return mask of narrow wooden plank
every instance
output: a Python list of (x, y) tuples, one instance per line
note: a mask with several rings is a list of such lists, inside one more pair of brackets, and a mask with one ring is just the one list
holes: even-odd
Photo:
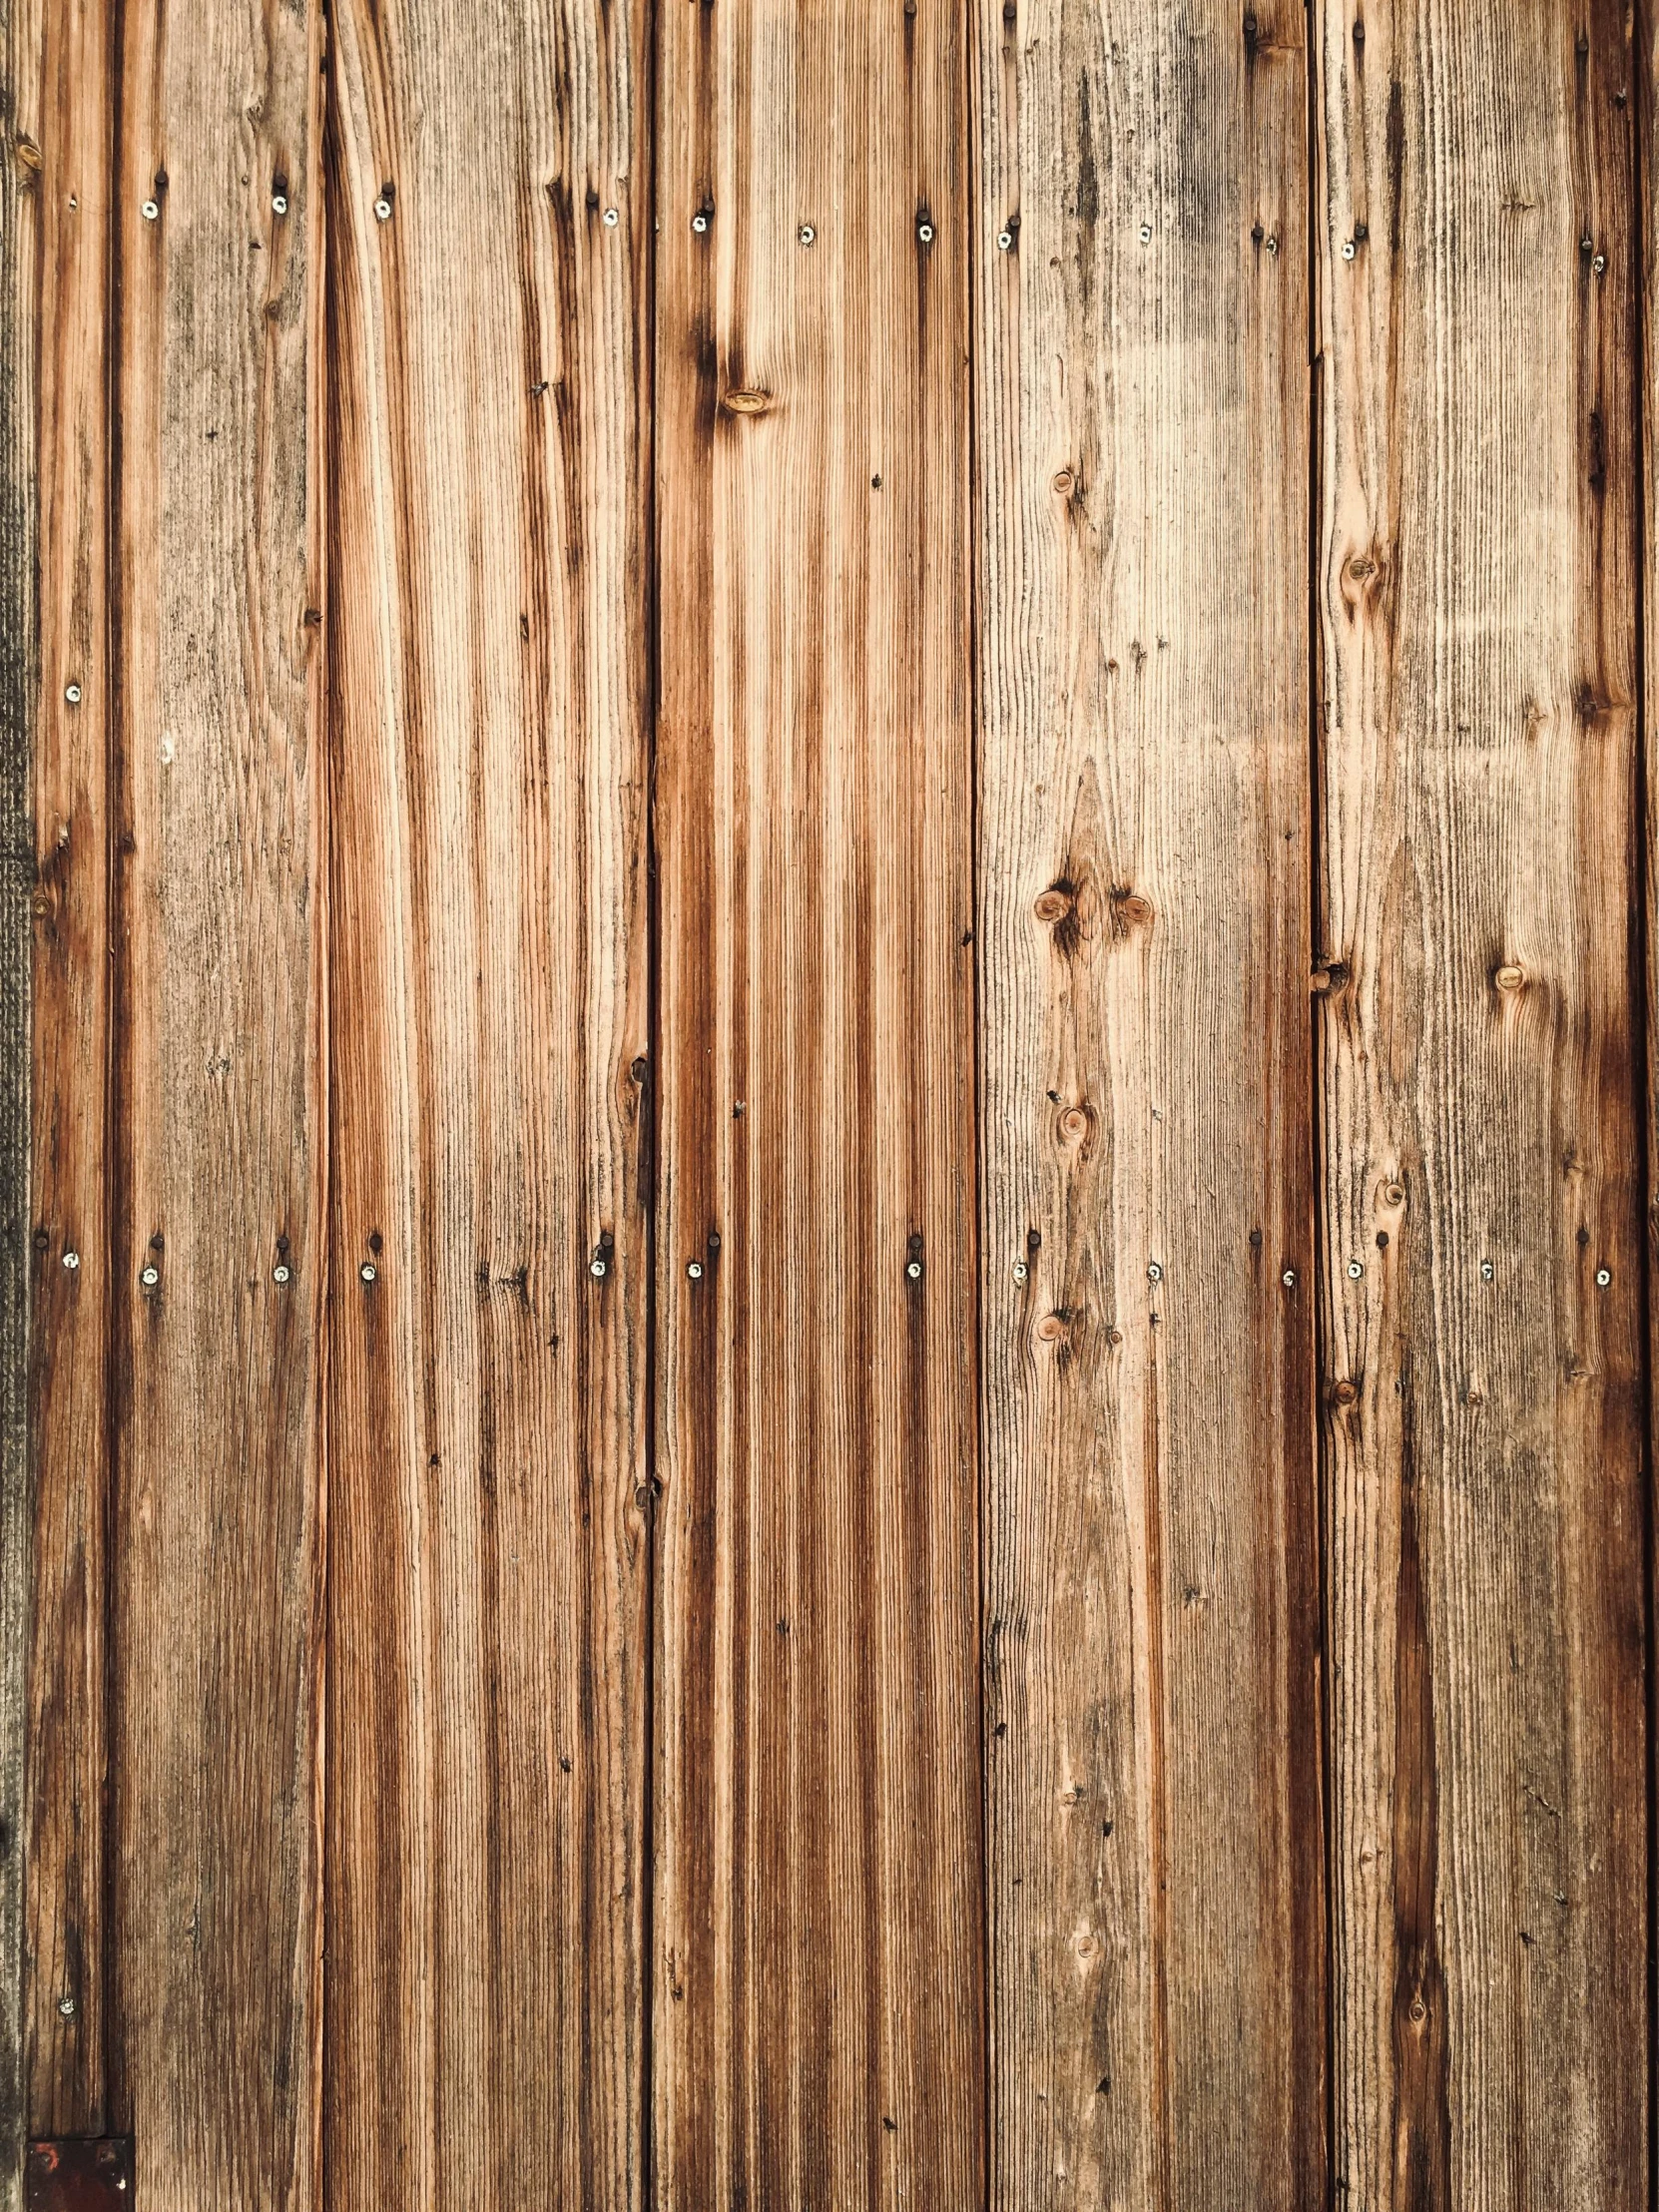
[(733, 3), (662, 10), (658, 327), (661, 698), (658, 744), (663, 1079), (658, 1301), (662, 1577), (657, 1716), (656, 2150), (664, 2205), (979, 2206), (983, 2189), (982, 1912), (977, 1631), (965, 51), (959, 0)]
[(1322, 945), (1331, 980), (1320, 1014), (1325, 1451), (1329, 1470), (1336, 2182), (1351, 2206), (1482, 2208), (1646, 2203), (1648, 2067), (1640, 1236), (1634, 749), (1637, 555), (1631, 131), (1636, 89), (1626, 10), (1614, 0), (1453, 10), (1429, 0), (1325, 1), (1321, 23), (1323, 459)]
[(35, 872), (33, 782), (39, 702), (40, 350), (44, 156), (41, 149), (45, 36), (38, 0), (0, 0), (0, 2209), (17, 2212), (26, 2126), (24, 1834), (27, 1817), (27, 1665), (34, 1577), (29, 1392), (32, 1153), (32, 912)]
[(647, 1209), (640, 1186), (647, 1089), (646, 837), (649, 368), (641, 325), (652, 209), (641, 109), (646, 8), (577, 0), (414, 7), (350, 0), (336, 10), (329, 151), (329, 570), (332, 1137), (326, 2195), (337, 2206), (630, 2207), (641, 2202), (643, 1821), (645, 1758)]
[(117, 1007), (110, 1087), (110, 1427), (116, 1453), (111, 1580), (112, 2120), (136, 2138), (136, 2192), (147, 2205), (284, 2211), (312, 2203), (318, 2106), (316, 1703), (320, 1583), (318, 1330), (323, 1284), (318, 717), (312, 378), (318, 7), (175, 0), (165, 9), (119, 10), (109, 407), (113, 438), (109, 956)]
[(975, 337), (980, 515), (980, 897), (992, 2204), (1023, 2212), (1060, 2205), (1325, 2205), (1317, 1557), (1311, 1318), (1305, 48), (1298, 0), (1163, 8), (976, 0), (980, 189)]
[(40, 290), (40, 341), (28, 387), (39, 411), (39, 662), (28, 671), (38, 715), (33, 770), (33, 1524), (26, 1835), (27, 1870), (26, 2118), (34, 2133), (101, 2132), (108, 2116), (106, 1612), (110, 1458), (106, 1428), (110, 1286), (106, 1099), (111, 1013), (109, 878), (109, 335), (112, 64), (109, 9), (91, 0), (37, 16), (39, 77), (27, 132), (39, 166), (29, 173)]

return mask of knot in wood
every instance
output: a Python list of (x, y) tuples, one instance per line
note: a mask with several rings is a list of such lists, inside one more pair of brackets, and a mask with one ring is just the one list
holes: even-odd
[(724, 396), (722, 404), (729, 413), (739, 416), (758, 416), (767, 412), (772, 403), (772, 394), (764, 389), (747, 387), (728, 391)]

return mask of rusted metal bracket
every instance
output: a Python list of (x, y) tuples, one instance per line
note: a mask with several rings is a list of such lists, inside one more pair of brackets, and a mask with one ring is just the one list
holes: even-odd
[(31, 2141), (27, 2147), (24, 2187), (25, 2212), (129, 2212), (133, 2202), (133, 2143), (129, 2138), (81, 2138)]

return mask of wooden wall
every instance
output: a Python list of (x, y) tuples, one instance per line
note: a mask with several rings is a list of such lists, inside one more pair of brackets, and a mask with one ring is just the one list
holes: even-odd
[(1185, 2211), (1631, 2212), (1654, 2201), (1650, 1404), (1655, 790), (1646, 770), (1659, 307), (1652, 26), (1615, 0), (0, 0), (0, 2107), (11, 2205), (27, 2138), (131, 2136), (143, 2210)]

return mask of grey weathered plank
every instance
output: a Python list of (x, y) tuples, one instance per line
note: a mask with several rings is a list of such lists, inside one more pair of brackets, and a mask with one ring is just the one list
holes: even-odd
[(975, 338), (979, 500), (979, 844), (992, 2202), (1014, 2212), (1066, 2205), (1313, 2207), (1324, 2203), (1321, 1818), (1311, 1265), (1305, 49), (1298, 0), (1162, 8), (977, 0), (979, 197)]
[(1325, 1), (1320, 24), (1322, 830), (1320, 916), (1329, 987), (1320, 1001), (1324, 1406), (1329, 1511), (1336, 2179), (1346, 2203), (1376, 2212), (1647, 2203), (1648, 1916), (1644, 1741), (1641, 1147), (1636, 1056), (1636, 514), (1632, 117), (1636, 86), (1626, 10), (1611, 0), (1452, 10), (1429, 0)]

